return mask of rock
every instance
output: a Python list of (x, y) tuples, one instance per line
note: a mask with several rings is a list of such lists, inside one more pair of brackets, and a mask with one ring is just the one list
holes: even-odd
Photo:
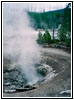
[(3, 85), (9, 86), (10, 84), (10, 82), (8, 82)]
[(62, 91), (58, 94), (62, 95), (66, 95), (71, 94), (71, 90), (64, 90), (66, 91)]
[(26, 85), (25, 88), (32, 88), (32, 86), (30, 85)]
[(10, 88), (12, 89), (16, 89), (16, 86), (15, 85), (11, 85)]
[(33, 89), (27, 88), (16, 88), (16, 91), (20, 92), (32, 90)]
[(56, 44), (50, 44), (50, 46), (48, 47), (56, 48)]
[(47, 44), (43, 44), (42, 47), (44, 48), (48, 48), (50, 46)]
[(57, 48), (66, 49), (67, 47), (63, 45), (57, 45)]
[(45, 76), (49, 73), (53, 71), (51, 70), (53, 70), (51, 66), (44, 64), (38, 67), (37, 68), (37, 72), (44, 76)]
[(25, 87), (21, 88), (16, 88), (16, 91), (20, 92), (27, 91), (38, 88), (36, 86), (26, 85)]
[(16, 92), (16, 90), (4, 90), (5, 93), (12, 93)]
[(24, 88), (35, 89), (38, 87), (36, 86), (35, 86), (28, 85), (24, 86)]
[(47, 69), (43, 68), (41, 68), (37, 70), (38, 72), (39, 73), (43, 75), (44, 76), (48, 75), (47, 74)]

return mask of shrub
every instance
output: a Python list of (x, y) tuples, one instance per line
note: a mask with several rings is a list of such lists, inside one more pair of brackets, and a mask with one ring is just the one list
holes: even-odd
[(48, 30), (46, 30), (42, 37), (42, 42), (45, 43), (51, 43), (51, 36)]

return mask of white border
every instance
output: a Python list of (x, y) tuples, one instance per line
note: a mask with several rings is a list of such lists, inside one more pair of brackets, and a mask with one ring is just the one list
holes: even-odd
[[(63, 99), (63, 98), (67, 98), (67, 97), (3, 97), (3, 91), (1, 91), (2, 92), (2, 98), (17, 98), (17, 99), (19, 98), (21, 99), (24, 98), (25, 100), (26, 98), (45, 98), (46, 99), (46, 98), (49, 98), (50, 99), (50, 98), (54, 98), (55, 100), (57, 100), (58, 98), (62, 98)], [(72, 77), (72, 49), (71, 49), (71, 77)], [(11, 0), (14, 1), (14, 2), (12, 2), (12, 3), (17, 3), (17, 2), (20, 3), (20, 2), (17, 1), (20, 1), (20, 0), (16, 0), (17, 2), (15, 2), (15, 0)], [(2, 35), (2, 50), (3, 50), (3, 35)], [(71, 35), (71, 46), (72, 46), (72, 35)], [(74, 32), (72, 31), (73, 30), (71, 26), (71, 34)], [(2, 23), (2, 33), (3, 33), (3, 23)], [(30, 2), (25, 2), (22, 0), (23, 2), (21, 2), (22, 3), (24, 2), (24, 3), (30, 3)], [(11, 3), (11, 2), (4, 2), (2, 3), (3, 6), (3, 3)], [(3, 16), (3, 8), (2, 8), (2, 16)], [(2, 51), (2, 58), (3, 58), (3, 51)], [(71, 78), (71, 85), (72, 85), (72, 78)], [(72, 16), (72, 10), (71, 10), (71, 16)], [(71, 17), (71, 23), (72, 23), (72, 17)], [(2, 65), (3, 65), (3, 59), (2, 59)], [(2, 67), (2, 73), (3, 73), (3, 67)], [(71, 95), (71, 97), (68, 97), (68, 98), (71, 98), (73, 96)], [(2, 85), (2, 90), (3, 90), (3, 85)], [(72, 86), (71, 86), (71, 91), (72, 91)], [(38, 0), (38, 1), (42, 1), (42, 0)], [(2, 18), (2, 22), (3, 22), (3, 18)], [(2, 74), (2, 78), (3, 78), (3, 74)], [(2, 84), (3, 84), (3, 80), (2, 80)], [(68, 1), (70, 2), (70, 0), (67, 0)], [(5, 1), (5, 0), (2, 0), (2, 1)], [(7, 1), (10, 1), (10, 0), (7, 0)], [(35, 1), (33, 0), (32, 1), (34, 1), (35, 4)], [(50, 2), (49, 0), (46, 0)], [(56, 1), (59, 2), (59, 0)], [(61, 0), (63, 2), (64, 0)], [(44, 2), (45, 0), (43, 0)], [(31, 2), (32, 4), (33, 2)], [(55, 99), (55, 98), (57, 98), (57, 99)], [(28, 0), (31, 1), (31, 0)], [(66, 0), (65, 1), (66, 1)], [(52, 1), (53, 2), (53, 1)], [(40, 3), (40, 2), (39, 2)], [(72, 24), (71, 25), (72, 25)], [(0, 37), (1, 38), (1, 37)], [(0, 46), (1, 47), (1, 46)]]

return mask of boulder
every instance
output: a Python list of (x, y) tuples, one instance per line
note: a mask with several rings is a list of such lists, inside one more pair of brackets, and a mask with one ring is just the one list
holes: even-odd
[(4, 90), (5, 93), (12, 93), (16, 92), (16, 90)]
[(62, 95), (66, 95), (71, 94), (71, 90), (64, 90), (66, 91), (62, 91), (58, 94)]
[(32, 90), (38, 88), (35, 86), (27, 85), (21, 88), (16, 88), (16, 91), (20, 92)]
[(37, 72), (41, 74), (42, 76), (46, 76), (48, 73), (52, 72), (52, 68), (48, 65), (44, 64), (38, 67), (37, 68)]

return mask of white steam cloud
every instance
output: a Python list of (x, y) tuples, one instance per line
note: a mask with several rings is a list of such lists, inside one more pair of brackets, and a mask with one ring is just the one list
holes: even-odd
[(12, 6), (11, 4), (12, 8), (11, 10), (10, 7), (6, 6), (3, 5), (3, 56), (7, 58), (8, 59), (13, 60), (15, 64), (15, 66), (20, 67), (25, 76), (28, 81), (29, 82), (34, 83), (39, 80), (39, 77), (34, 67), (37, 62), (38, 64), (40, 56), (39, 47), (36, 42), (35, 38), (34, 37), (34, 32), (35, 32), (30, 26), (29, 22), (29, 18), (26, 13), (25, 11), (24, 13), (24, 9), (20, 10), (20, 5), (19, 7), (15, 7), (15, 9), (13, 5)]

